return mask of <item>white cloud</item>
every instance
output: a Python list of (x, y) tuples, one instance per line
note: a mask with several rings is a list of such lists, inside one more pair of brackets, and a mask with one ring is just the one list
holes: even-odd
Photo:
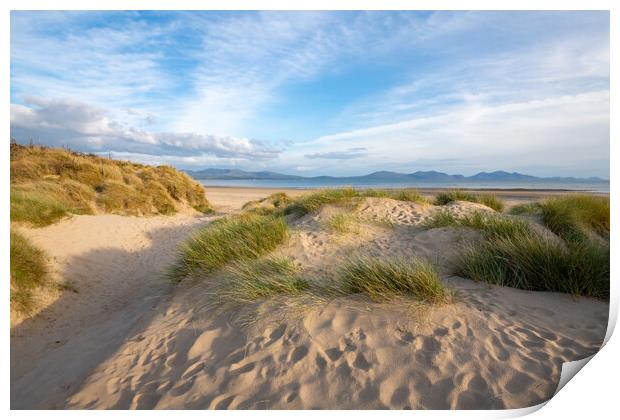
[(23, 141), (31, 137), (37, 142), (54, 146), (68, 146), (77, 150), (90, 152), (115, 151), (121, 153), (130, 153), (146, 155), (161, 155), (182, 157), (207, 156), (218, 158), (257, 159), (272, 159), (278, 156), (279, 150), (261, 142), (245, 138), (189, 133), (150, 132), (134, 128), (125, 123), (110, 119), (102, 109), (78, 102), (65, 100), (52, 100), (37, 98), (27, 98), (26, 105), (11, 104), (11, 136)]

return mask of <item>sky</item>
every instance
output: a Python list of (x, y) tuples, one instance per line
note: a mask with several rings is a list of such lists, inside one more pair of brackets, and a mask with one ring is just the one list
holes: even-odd
[(361, 175), (380, 170), (410, 173), (421, 169), (468, 175), (483, 171), (506, 170), (541, 176), (609, 177), (610, 151), (609, 12), (533, 12), (272, 12), (167, 12), (50, 12), (12, 11), (11, 16), (11, 136), (21, 143), (32, 142), (153, 164), (169, 164), (183, 169), (222, 168), (275, 171), (301, 175)]

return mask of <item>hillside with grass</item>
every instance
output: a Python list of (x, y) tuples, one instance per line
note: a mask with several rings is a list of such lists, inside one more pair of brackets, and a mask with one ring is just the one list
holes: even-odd
[(62, 149), (11, 144), (10, 160), (11, 204), (11, 221), (24, 223), (38, 227), (49, 225), (73, 214), (94, 214), (107, 213), (138, 216), (147, 215), (170, 215), (188, 207), (204, 213), (212, 212), (212, 208), (205, 195), (201, 185), (185, 174), (169, 166), (150, 166), (124, 161), (103, 158), (92, 154), (83, 154)]

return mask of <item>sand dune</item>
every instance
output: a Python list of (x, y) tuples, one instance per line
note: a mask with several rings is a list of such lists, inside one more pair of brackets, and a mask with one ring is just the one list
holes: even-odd
[[(67, 335), (67, 341), (54, 344), (57, 328), (48, 326), (42, 330), (47, 338), (38, 340), (25, 328), (12, 345), (12, 378), (11, 403), (13, 408), (254, 408), (258, 409), (299, 408), (395, 408), (458, 409), (516, 408), (534, 405), (550, 398), (556, 388), (563, 362), (584, 358), (598, 350), (605, 334), (609, 304), (589, 298), (574, 299), (564, 294), (491, 287), (448, 275), (461, 242), (479, 234), (468, 229), (425, 229), (420, 225), (437, 211), (444, 210), (460, 215), (487, 209), (479, 204), (456, 202), (442, 208), (381, 198), (368, 198), (354, 211), (363, 227), (358, 233), (338, 234), (324, 227), (329, 217), (353, 210), (331, 205), (291, 223), (291, 240), (274, 253), (293, 257), (305, 270), (316, 272), (315, 281), (331, 281), (329, 276), (341, 259), (356, 253), (428, 257), (440, 267), (443, 282), (455, 291), (453, 302), (437, 306), (421, 306), (408, 299), (380, 305), (360, 296), (298, 306), (281, 299), (215, 312), (209, 304), (209, 283), (218, 280), (186, 281), (173, 290), (153, 280), (172, 255), (173, 245), (204, 221), (184, 217), (166, 219), (172, 229), (149, 239), (143, 235), (162, 222), (150, 219), (154, 225), (137, 227), (133, 233), (124, 225), (129, 218), (119, 218), (119, 232), (110, 229), (94, 230), (97, 218), (75, 219), (31, 234), (38, 245), (47, 246), (43, 237), (55, 238), (69, 234), (58, 258), (64, 270), (103, 282), (116, 279), (99, 290), (119, 288), (100, 298), (101, 309), (110, 302), (117, 302), (110, 310), (97, 309), (83, 326)], [(81, 237), (91, 231), (92, 241), (84, 239), (94, 249), (115, 243), (128, 258), (86, 258), (69, 232)], [(35, 343), (46, 345), (45, 349), (31, 350)], [(76, 328), (69, 319), (67, 332)], [(239, 321), (253, 319), (250, 325)]]

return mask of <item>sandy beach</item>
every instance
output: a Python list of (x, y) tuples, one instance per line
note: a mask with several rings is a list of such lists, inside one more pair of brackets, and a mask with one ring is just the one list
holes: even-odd
[[(362, 296), (299, 304), (290, 297), (217, 310), (208, 304), (208, 296), (220, 275), (216, 273), (207, 281), (187, 281), (175, 286), (165, 279), (162, 272), (174, 261), (179, 245), (200, 228), (225, 215), (239, 213), (244, 204), (283, 190), (209, 187), (205, 193), (217, 212), (209, 217), (190, 211), (171, 216), (135, 217), (109, 215), (75, 216), (44, 228), (23, 229), (24, 234), (50, 255), (54, 275), (69, 281), (75, 291), (65, 291), (36, 317), (17, 323), (11, 331), (11, 409), (41, 408), (272, 409), (338, 408), (343, 409), (495, 409), (528, 407), (550, 399), (555, 391), (563, 363), (593, 355), (600, 347), (606, 330), (609, 304), (601, 300), (551, 292), (533, 292), (478, 283), (450, 274), (461, 243), (480, 234), (470, 229), (424, 228), (422, 224), (440, 210), (459, 216), (492, 210), (480, 204), (461, 201), (435, 206), (382, 198), (367, 198), (353, 210), (330, 205), (290, 222), (291, 237), (271, 255), (290, 257), (317, 282), (329, 282), (330, 272), (346, 257), (355, 253), (427, 258), (437, 265), (442, 281), (454, 293), (451, 301), (440, 305), (418, 305), (406, 299), (387, 304), (372, 302)], [(359, 232), (342, 235), (324, 228), (327, 219), (342, 213), (353, 213), (361, 220)], [(519, 190), (496, 192), (510, 206), (564, 193)], [(293, 198), (308, 191), (284, 190)], [(434, 195), (435, 190), (422, 190), (422, 195)]]

